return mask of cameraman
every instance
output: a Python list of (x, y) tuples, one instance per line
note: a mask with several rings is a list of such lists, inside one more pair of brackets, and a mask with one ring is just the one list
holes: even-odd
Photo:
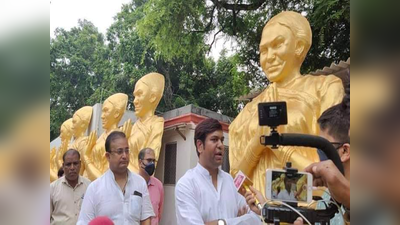
[(333, 199), (334, 199), (342, 204), (345, 210), (345, 222), (350, 222), (350, 88), (348, 85), (346, 89), (346, 94), (341, 103), (330, 108), (323, 112), (318, 121), (320, 128), (320, 136), (330, 141), (337, 150), (344, 168), (344, 175), (340, 172), (331, 160), (328, 160), (312, 164), (305, 168), (305, 171), (311, 173), (314, 178), (314, 186), (323, 186), (327, 187)]
[(314, 186), (324, 186), (328, 188), (333, 198), (344, 205), (345, 209), (350, 209), (350, 133), (350, 104), (349, 89), (347, 89), (347, 94), (341, 103), (326, 110), (320, 117), (318, 121), (320, 128), (320, 136), (328, 140), (337, 150), (344, 168), (344, 177), (331, 160), (328, 160), (312, 164), (305, 168), (305, 171), (311, 173), (314, 178)]

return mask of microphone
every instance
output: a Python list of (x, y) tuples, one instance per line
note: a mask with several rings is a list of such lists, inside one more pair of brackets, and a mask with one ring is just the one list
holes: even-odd
[(248, 187), (253, 185), (253, 182), (240, 170), (239, 170), (236, 175), (233, 181), (237, 191), (239, 191), (241, 188), (243, 186), (248, 188)]
[[(253, 185), (253, 183), (240, 169), (236, 174), (236, 175), (234, 179), (234, 184), (236, 188), (236, 189), (240, 194), (244, 196), (245, 193), (241, 193), (240, 189), (241, 189), (243, 185), (244, 187), (248, 189), (250, 188), (248, 187)], [(256, 200), (255, 204), (254, 202), (253, 204), (257, 206), (261, 211), (262, 209), (262, 207), (260, 203)]]

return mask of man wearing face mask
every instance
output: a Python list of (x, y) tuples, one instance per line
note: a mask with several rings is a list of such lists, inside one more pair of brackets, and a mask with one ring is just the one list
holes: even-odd
[(144, 148), (139, 152), (138, 157), (139, 173), (145, 180), (147, 184), (150, 197), (153, 208), (155, 215), (151, 220), (151, 225), (158, 225), (161, 220), (163, 209), (164, 193), (163, 186), (162, 182), (153, 176), (155, 169), (155, 162), (156, 164), (155, 154), (154, 150), (150, 148)]

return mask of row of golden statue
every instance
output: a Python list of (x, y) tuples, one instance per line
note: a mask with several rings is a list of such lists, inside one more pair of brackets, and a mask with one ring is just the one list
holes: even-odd
[[(269, 127), (259, 127), (257, 105), (261, 102), (286, 101), (288, 109), (288, 125), (279, 127), (279, 133), (301, 133), (318, 135), (319, 129), (317, 120), (323, 111), (340, 102), (344, 94), (343, 85), (341, 79), (333, 75), (326, 76), (300, 75), (300, 68), (311, 46), (312, 35), (310, 25), (306, 18), (297, 12), (286, 11), (280, 13), (269, 20), (263, 30), (260, 45), (260, 64), (271, 84), (260, 94), (245, 106), (229, 127), (229, 159), (233, 176), (239, 169), (251, 179), (258, 190), (265, 190), (265, 171), (269, 168), (282, 168), (287, 161), (291, 161), (294, 167), (301, 169), (314, 162), (319, 160), (316, 150), (297, 147), (280, 147), (276, 151), (260, 144), (259, 136), (269, 134)], [(98, 137), (94, 131), (87, 138), (84, 134), (90, 122), (92, 110), (88, 105), (76, 111), (72, 118), (62, 124), (60, 137), (62, 143), (58, 150), (52, 148), (50, 156), (50, 166), (51, 181), (57, 178), (57, 169), (61, 167), (63, 154), (70, 146), (80, 151), (83, 156), (81, 174), (92, 180), (96, 179), (108, 169), (105, 157), (104, 143), (108, 134), (115, 130), (124, 113), (128, 99), (127, 95), (120, 93), (111, 96), (104, 102), (102, 112), (102, 125), (105, 132)], [(134, 98), (135, 112), (138, 119), (133, 125), (129, 119), (120, 129), (128, 136), (131, 154), (129, 169), (138, 172), (137, 157), (138, 151), (145, 147), (152, 147), (155, 151), (157, 160), (160, 154), (164, 119), (154, 115), (155, 110), (163, 94), (164, 84), (164, 78), (161, 74), (151, 73), (141, 78), (136, 84), (134, 92)], [(75, 138), (70, 144), (71, 136)]]
[[(156, 159), (158, 159), (161, 147), (161, 142), (164, 126), (164, 119), (154, 114), (163, 94), (165, 81), (163, 75), (156, 73), (151, 73), (144, 76), (137, 82), (133, 93), (135, 97), (134, 102), (137, 121), (132, 125), (131, 120), (126, 121), (122, 127), (118, 129), (118, 125), (124, 114), (128, 103), (128, 95), (121, 93), (113, 94), (103, 102), (101, 119), (104, 132), (97, 138), (96, 131), (92, 131), (88, 137), (84, 135), (90, 123), (92, 114), (92, 106), (85, 106), (81, 108), (74, 113), (73, 117), (67, 120), (61, 125), (60, 132), (61, 145), (58, 149), (52, 148), (50, 152), (50, 181), (56, 180), (58, 170), (62, 165), (62, 156), (68, 149), (72, 148), (80, 151), (82, 164), (80, 174), (88, 178), (92, 181), (101, 176), (108, 168), (108, 163), (105, 157), (105, 141), (108, 134), (116, 130), (120, 130), (124, 132), (128, 139), (131, 153), (129, 168), (132, 171), (138, 172), (138, 166), (137, 159), (139, 151), (145, 147), (149, 147), (155, 150)], [(73, 142), (70, 141), (73, 136)]]

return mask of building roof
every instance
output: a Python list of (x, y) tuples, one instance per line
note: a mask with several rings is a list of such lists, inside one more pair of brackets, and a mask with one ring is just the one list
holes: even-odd
[(197, 124), (203, 120), (207, 118), (212, 118), (218, 120), (222, 124), (223, 130), (227, 132), (230, 124), (233, 120), (233, 118), (218, 113), (207, 109), (190, 104), (186, 106), (168, 111), (160, 115), (165, 119), (164, 128), (169, 128), (181, 124), (191, 123), (190, 122)]
[(192, 105), (194, 104), (190, 104), (183, 107), (171, 110), (163, 113), (158, 116), (162, 116), (165, 120), (167, 120), (191, 113), (194, 114), (201, 116), (217, 119), (217, 120), (230, 124), (233, 120), (233, 118), (227, 116), (198, 106)]
[(312, 75), (328, 75), (333, 74), (341, 78), (344, 83), (349, 82), (350, 77), (349, 76), (348, 70), (350, 69), (350, 58), (348, 58), (347, 61), (341, 61), (337, 64), (333, 63), (328, 67), (324, 67), (323, 69), (319, 69), (316, 71), (309, 73)]

